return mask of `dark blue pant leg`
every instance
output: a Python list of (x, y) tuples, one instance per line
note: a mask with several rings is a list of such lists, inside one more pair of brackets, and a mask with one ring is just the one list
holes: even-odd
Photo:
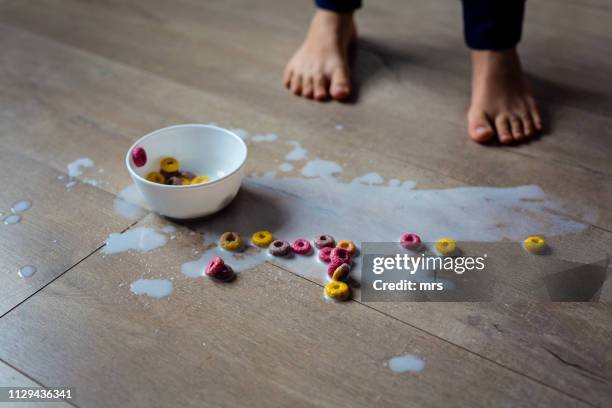
[(517, 45), (521, 38), (522, 27), (525, 0), (462, 0), (463, 6), (464, 31), (465, 41), (469, 48), (479, 50), (499, 50), (510, 49)]
[(353, 11), (361, 7), (363, 1), (359, 0), (315, 0), (316, 7), (323, 9), (336, 12), (348, 12)]

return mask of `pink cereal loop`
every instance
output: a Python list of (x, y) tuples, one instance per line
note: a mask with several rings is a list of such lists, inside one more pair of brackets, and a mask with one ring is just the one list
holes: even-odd
[(304, 239), (296, 239), (291, 245), (292, 250), (296, 253), (299, 254), (303, 255), (309, 253), (311, 249), (311, 246), (309, 241)]
[(404, 248), (409, 249), (414, 249), (418, 248), (421, 244), (421, 240), (419, 236), (416, 234), (411, 233), (407, 233), (402, 235), (400, 239), (400, 243)]
[(225, 265), (223, 259), (217, 256), (210, 260), (206, 267), (205, 271), (207, 275), (215, 275), (220, 273), (224, 271)]
[(343, 263), (349, 263), (351, 259), (351, 255), (349, 253), (346, 249), (339, 247), (337, 247), (332, 250), (330, 255), (333, 262), (336, 259), (342, 260)]
[(331, 253), (333, 249), (332, 247), (325, 247), (321, 249), (320, 250), (318, 255), (320, 260), (326, 263), (332, 262), (331, 261)]

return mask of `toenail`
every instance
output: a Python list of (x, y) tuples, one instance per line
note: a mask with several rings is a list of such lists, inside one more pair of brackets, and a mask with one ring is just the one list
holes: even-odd
[(482, 126), (476, 128), (476, 133), (477, 135), (481, 135), (485, 134), (488, 130), (486, 127)]

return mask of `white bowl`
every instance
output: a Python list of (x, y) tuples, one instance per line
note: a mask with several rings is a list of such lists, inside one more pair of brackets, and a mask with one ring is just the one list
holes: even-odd
[[(167, 217), (182, 219), (202, 217), (216, 212), (229, 204), (236, 195), (240, 187), (247, 154), (247, 147), (243, 140), (232, 132), (215, 126), (198, 124), (184, 124), (159, 129), (144, 136), (132, 145), (126, 156), (126, 165), (135, 184), (145, 200), (152, 210)], [(202, 184), (177, 186), (153, 183), (145, 178), (148, 173), (154, 171), (160, 172), (160, 160), (170, 156), (176, 158), (180, 164), (180, 169), (209, 177), (211, 182)], [(132, 151), (135, 147), (143, 147), (147, 154), (147, 163), (142, 167), (136, 167), (131, 157)]]

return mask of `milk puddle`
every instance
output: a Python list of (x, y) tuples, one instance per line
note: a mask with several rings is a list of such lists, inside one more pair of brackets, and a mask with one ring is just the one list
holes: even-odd
[(27, 265), (22, 267), (18, 270), (18, 275), (22, 278), (29, 278), (33, 276), (37, 271), (36, 267), (31, 265)]
[(166, 279), (138, 279), (130, 285), (130, 290), (136, 295), (146, 295), (154, 298), (159, 299), (169, 296), (173, 290), (173, 285), (171, 281)]
[(136, 185), (132, 184), (121, 191), (114, 200), (113, 203), (114, 209), (116, 213), (125, 218), (131, 220), (138, 220), (144, 217), (147, 212), (146, 208), (148, 208), (144, 199), (138, 190)]
[(105, 242), (106, 245), (102, 248), (101, 252), (105, 254), (112, 254), (134, 250), (140, 252), (147, 252), (163, 246), (167, 243), (167, 237), (151, 228), (145, 227), (137, 227), (128, 230), (122, 233), (111, 233)]
[(391, 358), (386, 365), (389, 369), (396, 373), (411, 372), (418, 372), (424, 369), (426, 364), (424, 360), (417, 356), (410, 354), (405, 355)]
[(32, 207), (32, 201), (23, 199), (16, 202), (11, 206), (10, 212), (6, 215), (0, 212), (0, 216), (2, 216), (2, 223), (6, 225), (12, 225), (17, 224), (21, 222), (23, 217), (22, 214), (28, 210)]
[[(580, 214), (566, 215), (562, 204), (548, 198), (539, 186), (529, 185), (503, 188), (489, 187), (465, 187), (442, 189), (419, 190), (414, 181), (394, 179), (385, 180), (383, 176), (371, 170), (347, 183), (339, 178), (344, 169), (340, 163), (309, 156), (309, 152), (298, 141), (284, 141), (275, 135), (250, 135), (242, 129), (232, 129), (247, 142), (274, 143), (287, 150), (284, 163), (279, 166), (280, 174), (270, 171), (245, 177), (239, 194), (230, 206), (214, 216), (204, 220), (187, 222), (187, 226), (203, 233), (204, 241), (201, 248), (192, 250), (199, 257), (183, 263), (180, 268), (184, 276), (191, 278), (202, 277), (205, 265), (215, 256), (222, 256), (238, 273), (268, 261), (288, 269), (302, 276), (325, 282), (327, 265), (319, 261), (315, 251), (311, 256), (294, 255), (290, 258), (271, 257), (266, 250), (249, 245), (244, 252), (236, 253), (227, 252), (216, 245), (219, 236), (225, 231), (238, 231), (248, 243), (251, 234), (259, 230), (270, 230), (276, 238), (291, 241), (297, 238), (311, 239), (320, 234), (331, 234), (337, 239), (350, 239), (356, 242), (397, 242), (402, 233), (411, 232), (419, 234), (424, 242), (433, 242), (442, 237), (451, 237), (458, 241), (480, 241), (523, 240), (527, 235), (539, 234), (548, 236), (580, 232), (587, 228), (587, 224), (576, 221), (578, 217), (589, 223), (596, 221), (597, 213), (587, 208)], [(114, 235), (103, 252), (129, 250), (143, 251), (165, 245), (167, 238), (154, 230), (141, 231), (137, 233)], [(114, 204), (115, 210), (126, 218), (138, 219), (145, 215), (146, 207), (135, 186), (131, 185), (120, 193)], [(351, 276), (359, 280), (359, 257), (356, 257)], [(302, 177), (286, 177), (282, 174), (295, 169)], [(431, 276), (427, 270), (422, 279), (429, 280)]]

